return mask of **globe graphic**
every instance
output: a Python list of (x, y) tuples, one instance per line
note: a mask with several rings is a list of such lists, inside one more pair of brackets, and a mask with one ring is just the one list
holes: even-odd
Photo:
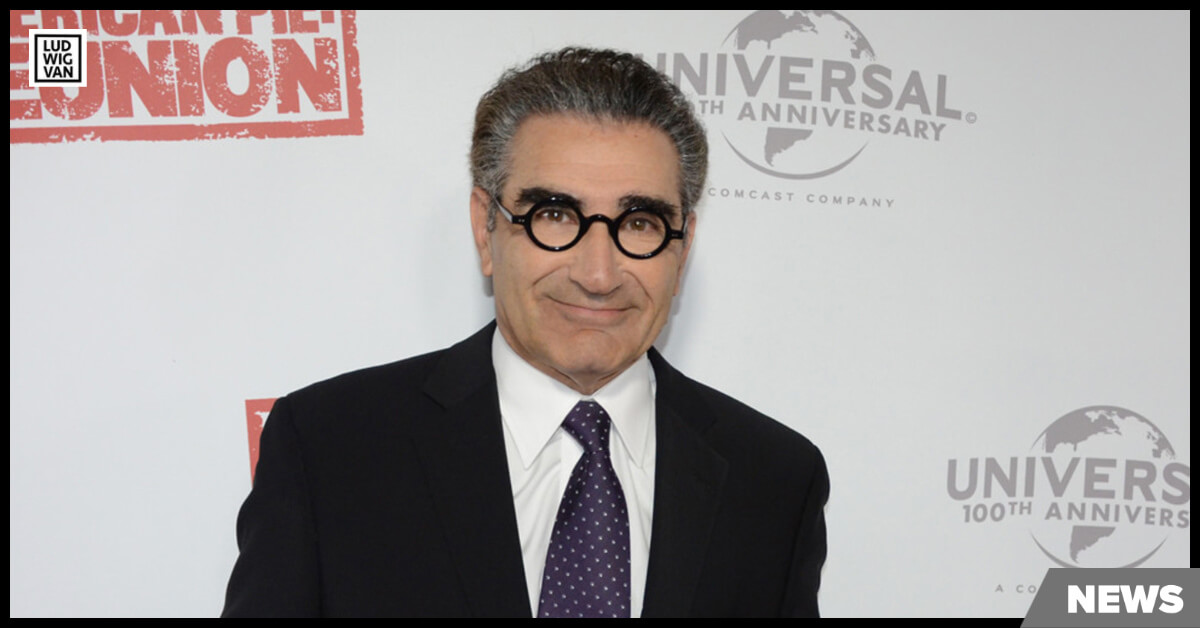
[[(815, 178), (836, 172), (853, 160), (867, 144), (866, 135), (842, 128), (847, 107), (855, 108), (835, 95), (831, 102), (822, 102), (821, 82), (822, 61), (830, 59), (848, 62), (859, 68), (875, 59), (875, 53), (866, 37), (850, 22), (835, 11), (813, 10), (782, 11), (762, 10), (751, 14), (736, 25), (722, 43), (732, 58), (726, 71), (740, 98), (730, 100), (721, 129), (725, 140), (739, 157), (754, 168), (777, 177), (796, 179)], [(797, 95), (799, 91), (811, 92), (807, 98)], [(811, 60), (809, 65), (796, 59)]]
[[(1055, 495), (1044, 466), (1033, 509), (1035, 522), (1030, 532), (1038, 546), (1054, 561), (1065, 567), (1133, 567), (1148, 559), (1167, 538), (1173, 526), (1164, 524), (1159, 511), (1166, 505), (1158, 500), (1163, 466), (1175, 459), (1175, 452), (1165, 435), (1147, 419), (1129, 410), (1112, 406), (1092, 406), (1068, 413), (1054, 422), (1036, 439), (1032, 448), (1035, 456), (1051, 458), (1059, 483), (1071, 472), (1071, 479), (1059, 487), (1062, 495)], [(1157, 474), (1150, 500), (1139, 490), (1129, 490), (1125, 483), (1130, 461), (1134, 461), (1139, 473), (1152, 465)], [(1088, 458), (1097, 464), (1097, 480), (1088, 494), (1086, 473)], [(1056, 511), (1058, 516), (1045, 516)], [(1154, 511), (1150, 519), (1147, 510)]]

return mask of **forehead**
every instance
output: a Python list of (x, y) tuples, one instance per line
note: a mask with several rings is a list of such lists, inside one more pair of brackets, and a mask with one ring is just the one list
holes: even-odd
[(540, 187), (574, 195), (582, 199), (600, 202), (634, 194), (657, 198), (675, 205), (679, 203), (679, 155), (667, 133), (645, 123), (605, 121), (572, 115), (532, 115), (519, 126), (513, 140), (509, 160), (508, 192), (515, 192), (525, 188)]

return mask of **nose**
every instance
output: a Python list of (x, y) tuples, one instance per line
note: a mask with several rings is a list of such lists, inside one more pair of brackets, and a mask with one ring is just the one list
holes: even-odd
[(620, 264), (624, 256), (617, 248), (609, 232), (608, 225), (601, 221), (592, 222), (581, 240), (569, 250), (575, 255), (570, 268), (570, 278), (591, 295), (603, 296), (611, 293), (619, 287), (621, 282)]

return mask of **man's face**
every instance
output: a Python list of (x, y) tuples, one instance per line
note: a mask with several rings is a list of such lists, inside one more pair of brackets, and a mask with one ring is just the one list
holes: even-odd
[[(632, 259), (618, 251), (604, 223), (594, 223), (579, 242), (565, 251), (548, 251), (535, 246), (521, 226), (513, 225), (498, 211), (494, 232), (486, 229), (489, 194), (476, 187), (471, 198), (472, 225), (484, 275), (492, 277), (498, 327), (510, 346), (530, 364), (580, 392), (590, 394), (628, 367), (648, 350), (668, 319), (671, 300), (678, 290), (694, 223), (690, 218), (685, 240), (675, 240), (653, 259)], [(539, 199), (551, 194), (573, 198), (585, 216), (601, 214), (614, 219), (632, 203), (652, 202), (672, 208), (671, 226), (681, 228), (678, 153), (666, 133), (642, 123), (603, 122), (567, 115), (533, 116), (520, 125), (512, 143), (508, 181), (498, 200), (516, 215), (522, 215)]]

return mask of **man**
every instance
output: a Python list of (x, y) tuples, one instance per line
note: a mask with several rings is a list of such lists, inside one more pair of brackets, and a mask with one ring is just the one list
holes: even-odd
[(237, 520), (240, 554), (229, 585), (224, 615), (512, 616), (816, 616), (820, 570), (826, 554), (824, 515), (829, 483), (823, 458), (810, 441), (748, 407), (677, 372), (651, 347), (668, 318), (696, 226), (694, 212), (708, 165), (706, 137), (687, 100), (671, 82), (635, 56), (609, 51), (565, 48), (505, 74), (478, 105), (472, 147), (471, 223), (483, 273), (493, 281), (496, 321), (450, 349), (320, 382), (278, 400), (263, 433), (255, 484)]

